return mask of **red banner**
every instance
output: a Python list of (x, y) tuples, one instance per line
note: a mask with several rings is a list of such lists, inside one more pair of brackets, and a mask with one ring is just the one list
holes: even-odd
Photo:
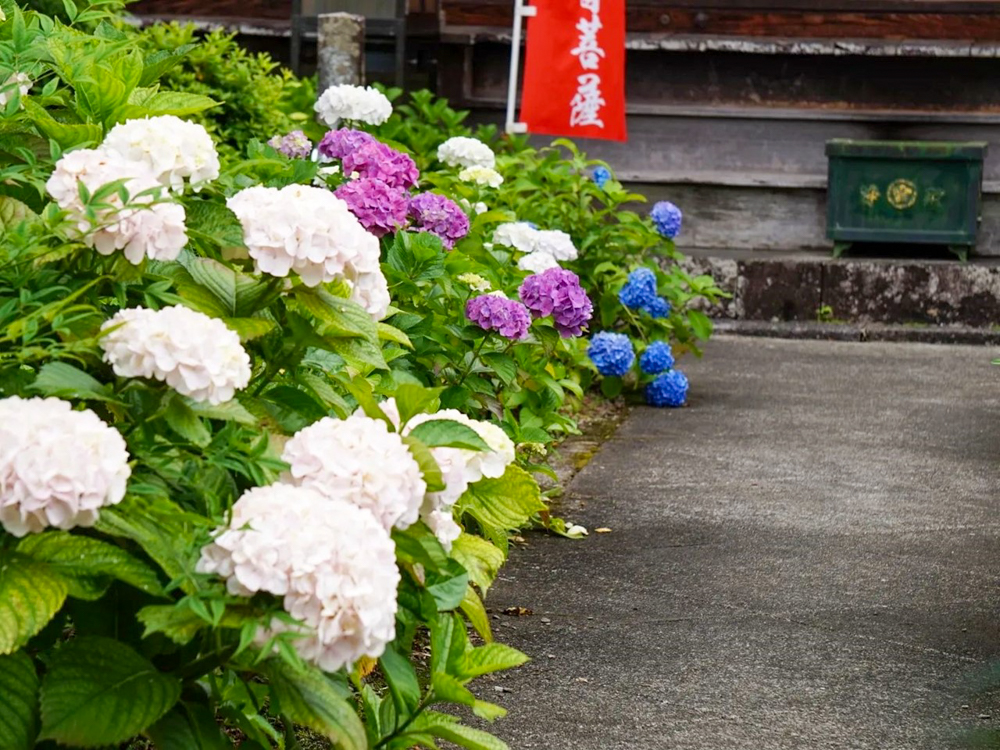
[(524, 80), (520, 120), (526, 123), (530, 133), (627, 141), (625, 111), (625, 0), (533, 0), (538, 14), (528, 18)]

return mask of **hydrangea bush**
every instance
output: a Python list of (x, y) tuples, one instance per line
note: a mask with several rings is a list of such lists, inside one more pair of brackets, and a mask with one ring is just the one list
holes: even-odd
[[(156, 747), (299, 747), (295, 734), (310, 729), (342, 748), (406, 748), (445, 740), (466, 747), (502, 747), (502, 743), (440, 708), (458, 704), (491, 721), (504, 710), (475, 696), (468, 686), (478, 676), (524, 663), (525, 655), (494, 642), (482, 600), (506, 555), (507, 533), (538, 520), (545, 506), (519, 441), (484, 408), (442, 408), (446, 389), (414, 357), (415, 343), (397, 323), (389, 277), (420, 275), (416, 253), (446, 259), (445, 240), (465, 237), (469, 216), (440, 192), (411, 212), (417, 172), (411, 158), (371, 138), (379, 153), (353, 164), (365, 177), (331, 173), (321, 179), (304, 134), (260, 134), (244, 160), (220, 159), (211, 133), (188, 117), (215, 106), (203, 94), (169, 91), (156, 82), (182, 55), (143, 54), (127, 34), (92, 12), (77, 29), (0, 0), (0, 76), (14, 82), (5, 90), (0, 145), (0, 614), (0, 748), (118, 746), (140, 736)], [(397, 175), (389, 221), (366, 222), (385, 190), (361, 182)], [(430, 646), (431, 663), (418, 675), (412, 651)], [(385, 110), (358, 98), (354, 120)], [(414, 258), (381, 262), (388, 248)], [(451, 324), (466, 328), (462, 300)]]
[(341, 86), (321, 94), (315, 108), (323, 121), (216, 141), (215, 101), (201, 91), (172, 91), (160, 81), (178, 78), (191, 47), (150, 51), (100, 7), (64, 9), (69, 25), (0, 0), (0, 79), (5, 100), (0, 111), (0, 692), (0, 748), (106, 747), (141, 737), (156, 747), (299, 747), (298, 734), (311, 729), (342, 749), (503, 748), (505, 744), (440, 707), (460, 706), (489, 721), (505, 713), (470, 690), (474, 678), (522, 664), (528, 657), (493, 640), (483, 600), (507, 554), (509, 534), (535, 522), (567, 535), (578, 533), (549, 515), (535, 478), (553, 441), (576, 430), (568, 403), (602, 374), (605, 393), (640, 361), (650, 403), (676, 404), (688, 387), (672, 360), (709, 332), (685, 303), (714, 289), (666, 264), (674, 250), (654, 221), (622, 208), (629, 197), (609, 173), (600, 188), (589, 176), (594, 166), (567, 144), (542, 151), (461, 128), (462, 115), (420, 94), (394, 112), (386, 92)]

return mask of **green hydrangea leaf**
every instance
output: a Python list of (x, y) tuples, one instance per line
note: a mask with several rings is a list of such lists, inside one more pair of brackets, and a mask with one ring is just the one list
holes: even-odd
[(0, 703), (0, 746), (6, 750), (31, 750), (35, 745), (39, 722), (39, 699), (38, 694), (39, 680), (33, 663), (30, 657), (22, 650), (6, 656), (0, 656), (0, 696), (4, 696)]
[(17, 554), (10, 554), (0, 558), (0, 655), (13, 653), (43, 628), (61, 608), (67, 595), (68, 587), (66, 580), (45, 563)]
[(181, 683), (177, 678), (158, 671), (150, 662), (123, 643), (109, 638), (81, 637), (63, 644), (51, 657), (41, 688), (42, 739), (51, 739), (63, 744), (84, 748), (99, 747), (120, 743), (138, 734), (161, 718), (177, 701), (181, 692)]

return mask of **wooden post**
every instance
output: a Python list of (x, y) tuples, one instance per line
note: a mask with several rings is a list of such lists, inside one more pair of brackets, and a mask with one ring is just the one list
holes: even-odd
[(365, 20), (363, 16), (346, 13), (329, 13), (318, 15), (317, 67), (318, 71), (318, 93), (322, 94), (328, 87), (340, 84), (363, 85), (365, 78), (365, 57), (364, 53), (365, 31)]

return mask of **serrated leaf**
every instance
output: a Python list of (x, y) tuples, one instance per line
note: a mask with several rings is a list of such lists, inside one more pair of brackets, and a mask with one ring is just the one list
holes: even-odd
[(706, 340), (710, 338), (713, 328), (712, 320), (705, 314), (697, 310), (687, 310), (688, 321), (696, 337), (702, 340)]
[(158, 50), (146, 56), (143, 62), (142, 74), (139, 82), (139, 86), (150, 86), (173, 67), (182, 62), (189, 52), (198, 46), (194, 44), (185, 44), (171, 50)]
[(14, 198), (7, 196), (0, 196), (0, 233), (11, 230), (22, 222), (38, 216), (25, 204)]
[(263, 671), (269, 681), (272, 699), (277, 702), (279, 711), (294, 721), (322, 734), (333, 741), (339, 750), (365, 750), (368, 746), (364, 728), (353, 707), (337, 691), (325, 676), (317, 669), (310, 667), (297, 668), (277, 659), (272, 659), (265, 663)]
[(162, 115), (169, 115), (182, 116), (200, 112), (218, 105), (216, 101), (206, 96), (188, 93), (168, 91), (169, 92), (159, 92), (145, 100), (141, 106), (131, 105), (124, 108), (124, 119), (134, 119)]
[(93, 538), (76, 535), (63, 531), (52, 530), (44, 533), (31, 535), (23, 539), (16, 548), (19, 553), (43, 562), (67, 581), (69, 596), (84, 599), (96, 599), (103, 593), (111, 579), (117, 579), (153, 596), (164, 596), (164, 589), (156, 574), (151, 568), (116, 545)]
[(529, 657), (523, 653), (507, 645), (496, 643), (491, 643), (468, 650), (458, 662), (456, 672), (457, 676), (462, 679), (471, 679), (485, 674), (514, 668), (529, 661)]
[(504, 552), (496, 546), (483, 538), (463, 532), (453, 543), (451, 556), (458, 560), (467, 571), (471, 580), (482, 592), (484, 597), (495, 579), (506, 558)]
[(497, 479), (486, 478), (472, 484), (459, 501), (458, 506), (461, 511), (469, 514), (481, 524), (496, 529), (510, 531), (522, 528), (535, 513), (545, 510), (546, 506), (541, 500), (540, 491), (536, 482), (527, 472), (513, 465), (507, 467), (505, 474)]
[(181, 702), (145, 732), (158, 750), (230, 750), (234, 745), (222, 731), (220, 726), (216, 721), (213, 711), (207, 706), (188, 702)]
[(299, 287), (294, 292), (295, 300), (303, 310), (323, 323), (321, 330), (322, 335), (329, 336), (364, 338), (372, 342), (377, 342), (379, 337), (377, 324), (363, 308), (353, 301), (335, 296), (323, 289), (314, 289)]
[(64, 362), (50, 362), (43, 366), (31, 387), (46, 396), (52, 396), (107, 401), (115, 401), (111, 395), (108, 388), (94, 377), (72, 365)]
[(190, 199), (184, 203), (186, 215), (185, 223), (188, 232), (210, 241), (222, 248), (239, 248), (244, 247), (243, 227), (235, 213), (224, 204), (200, 199)]
[(136, 618), (146, 627), (143, 634), (144, 638), (154, 633), (160, 632), (179, 645), (184, 645), (188, 643), (207, 625), (206, 621), (189, 608), (182, 608), (172, 605), (149, 605), (139, 610)]
[(18, 554), (8, 554), (0, 558), (0, 655), (10, 654), (18, 649), (43, 628), (62, 607), (68, 592), (67, 581), (46, 564)]
[(275, 330), (278, 326), (275, 322), (261, 318), (241, 318), (227, 317), (222, 319), (227, 327), (236, 332), (242, 341), (249, 341), (266, 335)]
[(206, 447), (211, 441), (212, 437), (211, 433), (198, 416), (180, 397), (175, 395), (170, 401), (164, 413), (164, 418), (170, 428), (182, 438), (200, 447)]
[(469, 426), (450, 419), (434, 419), (420, 423), (408, 433), (430, 447), (447, 447), (464, 449), (476, 451), (488, 451), (489, 447), (479, 434)]
[(509, 355), (498, 352), (491, 352), (481, 355), (481, 359), (493, 370), (504, 384), (509, 385), (513, 383), (517, 377), (518, 368), (513, 358)]
[(129, 538), (138, 543), (143, 549), (163, 570), (169, 579), (184, 578), (189, 571), (193, 569), (196, 557), (185, 546), (176, 544), (175, 540), (189, 538), (191, 533), (184, 521), (185, 515), (180, 507), (165, 499), (150, 500), (129, 494), (120, 504), (103, 508), (95, 526), (97, 530), (110, 535)]
[(449, 702), (470, 707), (475, 715), (488, 721), (493, 721), (506, 715), (507, 711), (502, 707), (495, 704), (476, 699), (471, 691), (451, 675), (443, 672), (433, 674), (432, 680), (435, 702)]
[(460, 723), (457, 717), (437, 712), (427, 711), (418, 717), (409, 727), (407, 737), (412, 733), (426, 733), (445, 740), (468, 750), (509, 750), (509, 746), (503, 741), (484, 731), (472, 728)]
[(392, 528), (392, 537), (396, 547), (397, 558), (404, 562), (418, 564), (430, 569), (438, 569), (446, 567), (449, 560), (448, 555), (438, 539), (423, 522), (417, 522), (403, 530)]
[(468, 575), (464, 568), (455, 560), (449, 559), (445, 566), (437, 570), (425, 570), (425, 587), (433, 598), (438, 610), (442, 612), (454, 609), (461, 604), (468, 586)]
[(426, 484), (428, 492), (437, 492), (446, 488), (444, 483), (441, 471), (429, 448), (419, 440), (410, 435), (405, 435), (401, 439), (405, 443), (417, 462), (419, 466)]
[(408, 718), (416, 708), (420, 701), (421, 692), (415, 669), (407, 658), (399, 654), (395, 649), (390, 646), (385, 651), (378, 661), (393, 698), (396, 703), (397, 713), (404, 719)]
[(39, 681), (32, 659), (24, 651), (18, 651), (0, 658), (0, 745), (5, 750), (30, 750), (34, 749), (39, 726)]
[(414, 349), (413, 344), (407, 335), (402, 331), (395, 327), (385, 323), (379, 322), (377, 325), (378, 335), (381, 340), (394, 342), (409, 349)]
[(419, 385), (406, 383), (399, 386), (396, 390), (394, 396), (400, 416), (400, 422), (403, 427), (417, 414), (424, 413), (432, 413), (437, 410), (440, 395), (442, 388), (431, 388)]
[(459, 606), (468, 619), (470, 623), (483, 640), (488, 643), (493, 641), (492, 631), (484, 604), (475, 590), (470, 583), (466, 588), (465, 594)]
[(41, 688), (41, 705), (42, 725), (40, 738), (54, 740), (63, 744), (87, 748), (120, 743), (138, 734), (161, 718), (177, 701), (181, 692), (181, 683), (177, 678), (159, 671), (147, 660), (123, 643), (109, 638), (83, 637), (68, 641), (52, 654)]
[(258, 419), (236, 400), (232, 400), (215, 405), (205, 402), (196, 402), (188, 400), (187, 405), (197, 415), (205, 418), (236, 422), (247, 425), (254, 425), (258, 423)]

